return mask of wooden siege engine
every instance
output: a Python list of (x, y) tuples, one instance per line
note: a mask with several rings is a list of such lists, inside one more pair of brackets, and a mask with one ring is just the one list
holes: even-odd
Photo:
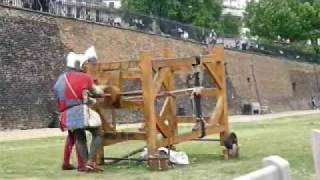
[[(211, 50), (209, 54), (196, 57), (180, 58), (175, 58), (168, 50), (164, 51), (162, 59), (153, 59), (149, 53), (144, 52), (140, 54), (138, 61), (103, 62), (88, 66), (88, 73), (92, 75), (97, 84), (106, 84), (114, 87), (106, 90), (105, 99), (98, 103), (96, 109), (101, 116), (103, 121), (104, 145), (105, 146), (129, 140), (145, 140), (148, 151), (148, 158), (157, 157), (159, 147), (169, 147), (175, 144), (196, 139), (200, 139), (207, 135), (219, 134), (221, 145), (226, 145), (226, 136), (229, 132), (225, 77), (224, 62), (224, 51), (223, 46), (216, 46)], [(118, 131), (115, 123), (106, 118), (103, 114), (103, 110), (109, 108), (128, 108), (142, 111), (144, 116), (144, 131), (128, 132), (122, 132)], [(194, 72), (197, 68), (206, 71), (214, 83), (214, 87), (208, 88), (202, 88), (201, 93), (197, 94), (192, 93), (195, 88), (180, 89), (176, 89), (175, 74), (182, 73), (196, 74)], [(180, 96), (187, 96), (194, 96), (195, 112), (193, 116), (178, 116), (177, 111), (176, 98)], [(202, 116), (199, 105), (201, 97), (216, 97), (216, 104), (209, 116)], [(141, 90), (122, 92), (123, 82), (131, 80), (137, 80), (141, 82)], [(182, 123), (196, 123), (200, 124), (199, 128), (184, 134), (179, 133), (178, 126)], [(159, 113), (155, 105), (158, 97), (165, 99)], [(103, 162), (103, 147), (98, 154), (98, 162)], [(195, 87), (200, 84), (195, 83)], [(238, 143), (234, 141), (231, 143)]]

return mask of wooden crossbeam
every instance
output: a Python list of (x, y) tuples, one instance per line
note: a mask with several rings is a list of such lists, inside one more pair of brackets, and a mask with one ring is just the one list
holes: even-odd
[(189, 67), (193, 66), (191, 65), (196, 63), (196, 61), (194, 57), (190, 57), (186, 58), (172, 58), (157, 60), (153, 60), (152, 62), (152, 66), (154, 69), (158, 69), (166, 67), (174, 68), (175, 67), (182, 67), (189, 66)]
[(116, 132), (112, 131), (110, 132), (104, 132), (104, 133), (103, 137), (107, 139), (120, 140), (145, 140), (146, 138), (146, 133), (138, 132)]
[[(197, 130), (184, 135), (174, 136), (174, 137), (162, 139), (157, 145), (158, 149), (160, 147), (164, 147), (175, 144), (180, 143), (185, 141), (189, 141), (193, 139), (195, 139), (201, 136), (201, 131), (199, 130)], [(206, 130), (206, 135), (216, 134), (221, 132), (225, 130), (226, 129), (222, 126), (213, 125), (211, 126), (206, 127), (205, 132)]]
[(121, 103), (121, 107), (124, 108), (132, 109), (141, 110), (143, 108), (144, 104), (143, 100), (142, 99), (138, 100), (123, 100), (122, 98)]

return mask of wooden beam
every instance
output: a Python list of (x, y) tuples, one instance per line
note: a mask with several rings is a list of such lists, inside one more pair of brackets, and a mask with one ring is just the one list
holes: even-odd
[(102, 136), (106, 139), (119, 140), (145, 140), (146, 138), (146, 133), (136, 132), (104, 132), (104, 136)]
[(196, 61), (194, 57), (190, 57), (186, 58), (170, 58), (158, 60), (153, 60), (152, 62), (152, 66), (155, 70), (156, 69), (167, 67), (173, 68), (174, 67), (180, 67), (191, 66), (196, 63)]
[[(161, 147), (165, 147), (170, 145), (177, 144), (182, 142), (187, 141), (194, 139), (195, 139), (201, 136), (201, 134), (200, 130), (196, 130), (198, 131), (194, 131), (187, 134), (176, 136), (175, 137), (162, 139), (158, 144), (158, 148)], [(224, 131), (224, 127), (220, 126), (213, 125), (211, 126), (206, 127), (206, 135), (216, 134), (221, 132)]]
[(222, 117), (220, 116), (223, 114), (224, 108), (224, 101), (223, 103), (224, 99), (222, 95), (219, 97), (218, 97), (216, 105), (213, 112), (211, 113), (208, 123), (211, 124), (219, 124), (219, 121), (220, 123)]
[(170, 99), (166, 98), (163, 105), (161, 110), (160, 113), (159, 117), (157, 119), (157, 125), (161, 133), (164, 137), (169, 137), (173, 135), (169, 128), (170, 127), (163, 122), (166, 120), (168, 120), (168, 116), (166, 116), (170, 113), (167, 111), (170, 111), (169, 106), (169, 100)]
[(153, 78), (154, 85), (153, 90), (154, 88), (154, 93), (156, 94), (160, 91), (163, 84), (163, 82), (167, 77), (168, 72), (169, 74), (169, 69), (165, 68), (164, 69), (160, 69), (157, 73), (154, 79)]
[(219, 89), (222, 89), (222, 83), (223, 83), (221, 79), (220, 80), (220, 75), (216, 72), (216, 68), (213, 66), (216, 64), (210, 63), (205, 63), (204, 65), (207, 69), (209, 73), (213, 80), (216, 84)]
[(158, 116), (157, 119), (157, 126), (159, 130), (163, 137), (167, 138), (168, 137), (172, 136), (172, 135), (169, 128), (164, 122), (166, 119), (166, 118)]
[(122, 99), (121, 102), (121, 108), (136, 109), (138, 110), (143, 109), (144, 104), (143, 100), (126, 100)]

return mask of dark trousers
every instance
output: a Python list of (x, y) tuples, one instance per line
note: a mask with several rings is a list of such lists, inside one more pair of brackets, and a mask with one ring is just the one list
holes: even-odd
[[(98, 149), (100, 148), (102, 144), (102, 140), (101, 131), (99, 128), (88, 128), (86, 129), (78, 129), (74, 131), (76, 139), (76, 145), (79, 151), (81, 158), (82, 159), (86, 162), (89, 160), (95, 162)], [(85, 130), (87, 130), (91, 133), (92, 137), (92, 139), (90, 147), (90, 152), (88, 152), (87, 141)]]

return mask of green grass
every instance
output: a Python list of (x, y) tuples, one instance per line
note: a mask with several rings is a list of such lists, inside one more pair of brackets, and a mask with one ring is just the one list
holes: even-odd
[[(75, 171), (61, 171), (60, 168), (62, 161), (62, 153), (64, 141), (63, 137), (55, 138), (38, 139), (22, 141), (15, 141), (0, 143), (0, 179), (16, 178), (45, 179), (107, 179), (126, 180), (137, 179), (141, 180), (153, 179), (157, 180), (164, 179), (185, 180), (198, 179), (196, 180), (208, 179), (227, 180), (249, 172), (261, 167), (261, 160), (265, 157), (271, 155), (279, 155), (286, 159), (290, 162), (292, 176), (294, 180), (314, 179), (314, 171), (312, 155), (310, 144), (310, 133), (312, 128), (320, 128), (320, 123), (318, 115), (309, 115), (311, 116), (284, 118), (270, 121), (247, 123), (241, 123), (233, 124), (233, 130), (238, 134), (241, 147), (240, 152), (240, 158), (228, 161), (222, 160), (221, 155), (222, 148), (216, 143), (212, 142), (188, 142), (177, 145), (177, 149), (184, 151), (188, 154), (192, 164), (185, 166), (177, 166), (165, 172), (152, 172), (147, 170), (144, 164), (133, 162), (123, 162), (110, 166), (103, 166), (105, 171), (101, 174), (89, 174), (79, 173)], [(106, 148), (105, 152), (107, 156), (119, 156), (144, 145), (141, 141), (120, 144)]]

